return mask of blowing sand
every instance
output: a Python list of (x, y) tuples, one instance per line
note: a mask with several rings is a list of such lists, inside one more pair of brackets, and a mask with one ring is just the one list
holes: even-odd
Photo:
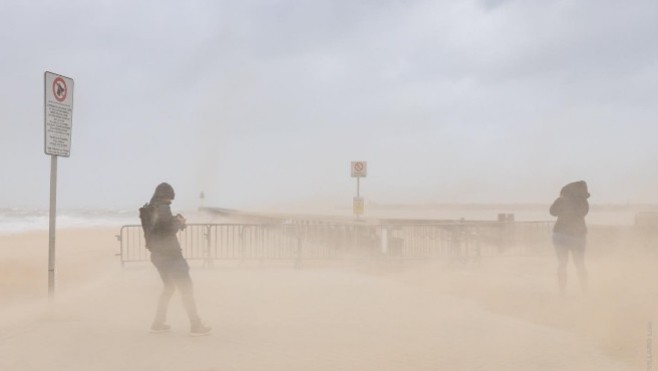
[(587, 298), (580, 297), (572, 278), (568, 297), (561, 298), (556, 295), (554, 259), (548, 257), (501, 257), (462, 267), (444, 262), (422, 263), (379, 262), (336, 265), (330, 264), (308, 264), (304, 270), (294, 270), (291, 264), (225, 264), (209, 270), (194, 264), (192, 270), (200, 313), (214, 331), (210, 336), (191, 339), (180, 299), (175, 295), (170, 307), (171, 333), (153, 335), (148, 331), (161, 285), (154, 269), (147, 264), (119, 267), (114, 228), (58, 231), (57, 294), (54, 305), (47, 304), (47, 232), (0, 236), (0, 369), (5, 370), (576, 370), (648, 370), (651, 346), (649, 331), (658, 307), (657, 277), (653, 262), (641, 256), (593, 256), (589, 263), (592, 290)]

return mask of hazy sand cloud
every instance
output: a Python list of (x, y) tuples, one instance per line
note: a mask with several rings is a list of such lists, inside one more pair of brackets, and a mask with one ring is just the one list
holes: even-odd
[[(368, 196), (376, 199), (446, 201), (472, 197), (455, 191), (463, 184), (482, 184), (481, 200), (543, 200), (554, 187), (574, 177), (591, 179), (602, 200), (615, 201), (631, 199), (658, 201), (652, 191), (658, 181), (648, 170), (655, 150), (649, 139), (654, 130), (658, 50), (655, 46), (657, 5), (648, 0), (621, 5), (615, 2), (541, 2), (503, 1), (273, 2), (252, 1), (236, 3), (195, 2), (180, 4), (114, 2), (102, 3), (70, 2), (38, 5), (8, 3), (2, 17), (3, 40), (8, 88), (0, 92), (1, 122), (7, 138), (2, 152), (17, 159), (2, 165), (2, 173), (17, 174), (25, 167), (35, 170), (23, 178), (14, 175), (5, 182), (5, 203), (45, 205), (47, 197), (48, 159), (42, 154), (42, 72), (47, 69), (76, 78), (72, 158), (62, 160), (62, 205), (133, 204), (141, 191), (165, 179), (179, 186), (183, 203), (194, 205), (199, 192), (205, 189), (209, 203), (227, 201), (236, 207), (276, 201), (281, 193), (295, 193), (294, 197), (311, 198), (319, 195), (349, 202), (347, 164), (354, 159), (368, 159), (383, 177), (369, 180)], [(100, 185), (106, 195), (101, 202), (87, 190)], [(526, 175), (545, 171), (541, 179)], [(608, 177), (612, 166), (619, 177)], [(510, 175), (519, 181), (501, 181)]]

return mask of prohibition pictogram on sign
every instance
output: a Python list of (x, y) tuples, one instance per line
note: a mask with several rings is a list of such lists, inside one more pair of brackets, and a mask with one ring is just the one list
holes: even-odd
[(53, 95), (58, 102), (62, 102), (66, 99), (67, 93), (67, 88), (65, 80), (61, 77), (58, 77), (54, 79), (52, 86)]
[(367, 175), (367, 163), (364, 161), (353, 161), (351, 164), (351, 173), (352, 177), (366, 177)]

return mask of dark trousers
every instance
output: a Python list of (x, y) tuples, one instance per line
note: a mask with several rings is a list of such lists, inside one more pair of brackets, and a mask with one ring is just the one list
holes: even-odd
[(158, 305), (155, 318), (154, 323), (160, 324), (165, 323), (167, 315), (168, 304), (176, 288), (178, 288), (182, 298), (183, 304), (187, 312), (191, 325), (196, 326), (202, 324), (199, 318), (193, 293), (193, 285), (189, 273), (189, 266), (186, 260), (181, 256), (168, 256), (155, 253), (151, 253), (151, 261), (157, 269), (164, 284), (164, 288), (159, 298)]
[(570, 253), (577, 271), (579, 280), (583, 293), (587, 293), (587, 287), (588, 273), (585, 264), (585, 254), (586, 240), (585, 236), (572, 236), (559, 233), (554, 233), (553, 237), (553, 241), (558, 261), (558, 283), (561, 294), (565, 294), (567, 281), (567, 266)]

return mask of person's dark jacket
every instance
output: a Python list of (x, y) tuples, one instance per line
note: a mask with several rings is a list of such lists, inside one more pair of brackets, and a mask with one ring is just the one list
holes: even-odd
[(585, 221), (585, 217), (588, 213), (589, 209), (589, 205), (588, 201), (589, 195), (586, 182), (581, 181), (570, 183), (563, 187), (558, 198), (554, 202), (550, 208), (550, 214), (557, 217), (553, 232), (574, 236), (583, 236), (587, 234), (587, 229)]
[(152, 253), (171, 256), (182, 256), (181, 248), (176, 235), (179, 230), (183, 228), (182, 223), (172, 214), (169, 202), (158, 200), (152, 200), (151, 205), (155, 209), (152, 227), (149, 242), (149, 246)]

